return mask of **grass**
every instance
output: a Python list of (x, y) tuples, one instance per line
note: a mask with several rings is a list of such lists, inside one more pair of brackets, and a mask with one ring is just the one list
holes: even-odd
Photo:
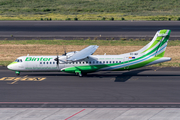
[(106, 21), (113, 17), (115, 21), (116, 20), (122, 20), (123, 17), (126, 20), (169, 20), (169, 18), (172, 20), (177, 20), (179, 16), (180, 12), (180, 1), (178, 0), (123, 0), (0, 0), (0, 20), (39, 20), (49, 18), (47, 19), (58, 20), (65, 20), (69, 18), (74, 21), (74, 18), (78, 18), (78, 20), (102, 20), (104, 17)]
[[(33, 44), (40, 45), (91, 45), (108, 46), (106, 45), (113, 46), (120, 46), (118, 45), (123, 46), (143, 46), (150, 42), (150, 40), (138, 39), (131, 39), (127, 40), (122, 38), (122, 40), (88, 40), (90, 39), (84, 40), (2, 40), (0, 41), (0, 45), (8, 44), (21, 45), (29, 45), (27, 44), (35, 45)], [(180, 46), (180, 41), (178, 40), (172, 40), (168, 42), (168, 46)]]
[[(24, 45), (31, 44), (35, 44), (52, 45), (90, 45), (95, 44), (101, 46), (107, 45), (114, 46), (120, 45), (123, 46), (130, 46), (128, 45), (135, 46), (140, 46), (138, 45), (142, 46), (148, 43), (149, 41), (133, 40), (134, 39), (126, 40), (91, 40), (87, 39), (89, 40), (2, 40), (0, 41), (0, 45), (7, 44)], [(179, 43), (174, 43), (177, 44)]]
[[(107, 55), (114, 54), (116, 55), (130, 52), (135, 51), (140, 49), (148, 43), (151, 41), (133, 40), (22, 40), (3, 40), (1, 41), (0, 42), (0, 65), (6, 66), (8, 64), (16, 59), (17, 57), (22, 56), (26, 56), (27, 54), (34, 55), (56, 55), (57, 53), (60, 55), (64, 53), (64, 51), (63, 47), (65, 47), (67, 52), (74, 51), (78, 51), (88, 46), (93, 44), (95, 45), (99, 45), (99, 48), (96, 50), (95, 55), (99, 54), (100, 55), (106, 53)], [(174, 41), (170, 41), (168, 42), (168, 46), (165, 53), (165, 57), (171, 57), (172, 59), (171, 61), (159, 64), (154, 65), (152, 66), (157, 66), (161, 67), (168, 66), (180, 67), (180, 43), (179, 39)]]
[(5, 66), (9, 65), (12, 61), (0, 61), (0, 66)]

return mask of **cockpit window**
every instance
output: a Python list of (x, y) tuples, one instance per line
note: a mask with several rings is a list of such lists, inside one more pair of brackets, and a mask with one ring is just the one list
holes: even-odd
[(16, 59), (15, 62), (19, 62), (19, 59)]
[(15, 62), (22, 62), (22, 59), (16, 59)]

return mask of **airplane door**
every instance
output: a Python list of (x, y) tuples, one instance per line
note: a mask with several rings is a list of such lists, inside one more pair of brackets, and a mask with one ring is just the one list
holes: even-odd
[(124, 57), (124, 62), (126, 62), (127, 60), (126, 67), (125, 65), (124, 69), (129, 69), (129, 63), (128, 65), (129, 61), (129, 57)]

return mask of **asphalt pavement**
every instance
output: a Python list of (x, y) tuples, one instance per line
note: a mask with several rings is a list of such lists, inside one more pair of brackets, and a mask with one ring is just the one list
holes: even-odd
[(20, 76), (16, 76), (14, 72), (1, 67), (0, 72), (0, 106), (3, 107), (3, 105), (23, 105), (27, 107), (33, 105), (41, 106), (45, 104), (46, 105), (53, 105), (57, 107), (63, 107), (63, 105), (71, 107), (75, 106), (78, 107), (82, 107), (82, 105), (86, 105), (86, 107), (94, 106), (95, 107), (105, 105), (105, 106), (109, 105), (112, 107), (118, 106), (121, 107), (125, 105), (127, 107), (133, 107), (132, 105), (144, 107), (150, 105), (151, 107), (155, 106), (160, 107), (166, 105), (180, 107), (180, 72), (180, 68), (152, 68), (147, 67), (139, 69), (128, 71), (122, 71), (115, 72), (107, 71), (91, 73), (84, 77), (79, 77), (74, 74), (70, 74), (61, 72), (39, 72), (22, 72)]
[(178, 21), (0, 21), (0, 38), (1, 40), (16, 39), (20, 40), (29, 39), (66, 39), (64, 40), (73, 39), (89, 39), (87, 38), (94, 39), (115, 39), (119, 40), (121, 38), (140, 38), (149, 39), (153, 37), (158, 30), (164, 29), (168, 29), (172, 30), (170, 40), (179, 39), (180, 37), (179, 32), (180, 34), (180, 22)]

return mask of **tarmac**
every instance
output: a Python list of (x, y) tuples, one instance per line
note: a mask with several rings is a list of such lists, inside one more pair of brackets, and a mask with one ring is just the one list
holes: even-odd
[(132, 38), (136, 39), (137, 38), (144, 39), (148, 40), (152, 38), (158, 30), (164, 29), (168, 29), (172, 30), (170, 40), (176, 40), (180, 38), (180, 26), (179, 21), (0, 21), (0, 40), (31, 40), (33, 39), (37, 40), (42, 39), (51, 40), (53, 39), (62, 40), (84, 39), (84, 40), (89, 39), (97, 39), (102, 40), (100, 39), (106, 40), (106, 39), (110, 40), (112, 39), (119, 40), (122, 38)]
[(157, 120), (161, 119), (165, 120), (180, 119), (180, 82), (180, 68), (176, 67), (163, 68), (155, 67), (145, 67), (138, 69), (127, 71), (119, 71), (117, 72), (107, 71), (91, 73), (84, 77), (79, 77), (74, 74), (71, 74), (59, 72), (39, 72), (23, 72), (20, 76), (16, 76), (14, 72), (9, 70), (5, 67), (0, 67), (0, 118), (3, 120), (71, 120), (141, 120)]

